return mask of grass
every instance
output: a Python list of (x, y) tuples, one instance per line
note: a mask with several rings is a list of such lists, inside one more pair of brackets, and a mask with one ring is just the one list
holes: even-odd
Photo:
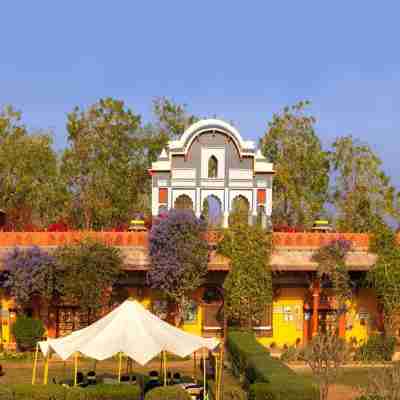
[[(15, 383), (30, 384), (32, 377), (32, 370), (33, 364), (32, 360), (2, 360), (1, 362), (5, 375), (0, 378), (0, 384), (11, 384)], [(74, 373), (74, 365), (72, 359), (65, 362), (55, 359), (49, 361), (49, 384), (54, 379), (58, 381), (72, 378)], [(168, 362), (168, 369), (173, 373), (178, 371), (183, 375), (193, 376), (194, 372), (193, 360), (179, 360), (175, 358)], [(118, 358), (97, 362), (96, 371), (99, 376), (104, 374), (117, 376), (118, 370), (118, 359)], [(143, 374), (147, 375), (150, 370), (160, 370), (160, 360), (154, 360), (144, 367), (134, 362), (133, 372), (137, 374)], [(87, 359), (80, 359), (78, 369), (86, 374), (90, 370), (94, 369), (94, 361)], [(43, 360), (39, 360), (37, 369), (36, 382), (43, 383), (43, 372), (44, 368)], [(126, 362), (124, 358), (123, 364), (122, 373), (126, 373)], [(201, 372), (197, 371), (198, 378), (201, 378)]]
[[(347, 367), (343, 368), (335, 381), (335, 384), (353, 387), (361, 387), (366, 386), (369, 379), (369, 375), (373, 369), (378, 367)], [(312, 372), (308, 369), (296, 369), (296, 372), (300, 375), (312, 377)]]

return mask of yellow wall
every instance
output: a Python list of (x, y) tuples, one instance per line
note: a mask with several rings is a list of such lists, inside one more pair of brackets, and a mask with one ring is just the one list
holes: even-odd
[(346, 339), (349, 340), (356, 338), (358, 344), (366, 341), (371, 332), (377, 331), (378, 323), (377, 324), (378, 318), (377, 301), (373, 290), (369, 289), (360, 289), (357, 295), (349, 306), (349, 310), (346, 316)]
[[(11, 340), (10, 341), (11, 337), (10, 326), (13, 321), (13, 317), (14, 313), (8, 313), (9, 309), (14, 307), (14, 303), (13, 300), (7, 297), (1, 291), (0, 295), (1, 309), (3, 313), (1, 318), (2, 322), (1, 331), (1, 337), (3, 345), (5, 345), (9, 344)], [(5, 315), (8, 315), (8, 317), (4, 318)]]
[(301, 343), (303, 342), (303, 323), (304, 317), (303, 313), (304, 299), (306, 293), (306, 289), (300, 288), (283, 288), (279, 294), (279, 296), (273, 303), (273, 333), (272, 337), (261, 337), (258, 339), (264, 346), (269, 346), (273, 343), (280, 347), (287, 345), (295, 345), (297, 340), (300, 339)]

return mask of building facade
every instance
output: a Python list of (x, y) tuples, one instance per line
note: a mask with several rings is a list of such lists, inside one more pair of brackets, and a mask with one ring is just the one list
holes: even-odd
[[(264, 158), (253, 142), (244, 140), (235, 128), (221, 120), (210, 119), (197, 122), (186, 130), (179, 140), (171, 141), (151, 167), (152, 183), (152, 215), (156, 216), (170, 208), (192, 208), (198, 217), (208, 217), (212, 225), (228, 227), (231, 214), (239, 209), (247, 218), (250, 223), (260, 223), (268, 227), (273, 205), (272, 194), (273, 165)], [(261, 343), (270, 346), (301, 345), (306, 343), (320, 330), (332, 329), (332, 316), (338, 307), (331, 289), (322, 287), (316, 272), (317, 266), (313, 259), (315, 251), (334, 240), (343, 239), (352, 241), (352, 248), (345, 261), (353, 282), (361, 282), (364, 275), (375, 264), (375, 255), (368, 252), (369, 236), (361, 234), (306, 233), (273, 233), (273, 250), (271, 260), (273, 275), (273, 301), (266, 309), (259, 321), (255, 321), (254, 330)], [(169, 313), (169, 304), (162, 293), (149, 288), (146, 283), (146, 273), (151, 267), (148, 252), (148, 232), (55, 232), (0, 232), (0, 269), (4, 268), (4, 258), (16, 246), (27, 247), (36, 245), (50, 252), (58, 246), (74, 242), (88, 236), (120, 248), (124, 258), (125, 277), (115, 290), (126, 296), (133, 296), (160, 317), (165, 318)], [(215, 253), (215, 245), (221, 237), (219, 232), (209, 231), (208, 238), (210, 253), (206, 283), (194, 293), (184, 317), (183, 330), (201, 335), (217, 335), (221, 333), (223, 304), (222, 289), (224, 280), (230, 269), (230, 260)], [(360, 344), (372, 333), (382, 330), (382, 314), (374, 291), (360, 286), (354, 289), (353, 296), (339, 322), (339, 334), (349, 340), (354, 339)], [(76, 305), (60, 302), (56, 305), (47, 304), (39, 298), (34, 298), (30, 312), (34, 317), (41, 318), (45, 322), (48, 337), (63, 336), (90, 323), (90, 317), (82, 313)], [(4, 291), (0, 293), (1, 341), (7, 347), (13, 347), (14, 343), (11, 333), (11, 326), (15, 321), (17, 313), (13, 299)], [(102, 312), (106, 313), (116, 304), (107, 300)]]
[(229, 214), (237, 207), (242, 206), (248, 214), (249, 223), (255, 223), (258, 216), (264, 226), (268, 225), (272, 210), (272, 188), (273, 166), (261, 153), (253, 141), (244, 140), (236, 128), (223, 121), (214, 119), (206, 119), (198, 122), (189, 127), (183, 134), (179, 140), (170, 141), (156, 162), (152, 164), (151, 172), (152, 176), (152, 213), (154, 217), (171, 208), (183, 207), (192, 208), (198, 218), (206, 211), (214, 215), (216, 223), (225, 227), (229, 226)]

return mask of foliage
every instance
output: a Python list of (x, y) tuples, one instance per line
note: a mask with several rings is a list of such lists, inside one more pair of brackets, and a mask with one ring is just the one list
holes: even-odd
[(58, 268), (62, 276), (64, 298), (68, 299), (77, 304), (84, 310), (96, 310), (102, 306), (105, 300), (104, 295), (106, 291), (113, 286), (122, 273), (123, 260), (119, 249), (90, 239), (86, 239), (78, 243), (59, 247), (55, 252), (55, 257), (57, 258)]
[(338, 214), (336, 223), (339, 230), (349, 232), (372, 232), (377, 221), (383, 221), (386, 216), (396, 216), (396, 193), (389, 179), (381, 169), (382, 162), (369, 145), (359, 142), (351, 136), (339, 137), (333, 144), (333, 149), (330, 155), (331, 164), (335, 179), (333, 186), (333, 203)]
[(179, 386), (168, 386), (162, 387), (155, 388), (149, 391), (145, 396), (145, 400), (190, 400), (191, 398), (188, 392)]
[(0, 352), (0, 360), (17, 361), (24, 361), (28, 359), (32, 359), (32, 353), (23, 352), (11, 351), (2, 351), (4, 352)]
[(377, 254), (377, 260), (372, 269), (368, 272), (367, 279), (374, 289), (383, 307), (385, 315), (385, 327), (392, 335), (398, 322), (398, 317), (400, 310), (400, 270), (398, 267), (400, 263), (400, 249), (396, 242), (396, 236), (392, 229), (384, 224), (380, 224), (375, 227), (375, 232), (371, 239), (370, 246), (370, 251)]
[(152, 132), (140, 127), (140, 117), (127, 108), (123, 102), (110, 98), (105, 98), (85, 110), (75, 108), (73, 112), (69, 114), (67, 126), (69, 147), (65, 151), (63, 155), (62, 171), (73, 199), (71, 206), (71, 212), (74, 216), (77, 224), (88, 229), (95, 227), (114, 226), (121, 222), (128, 220), (134, 211), (133, 204), (140, 209), (148, 207), (148, 198), (150, 187), (150, 181), (147, 170), (150, 165), (153, 144), (158, 148), (157, 139)]
[(267, 132), (261, 140), (262, 151), (269, 161), (274, 163), (276, 174), (273, 181), (274, 201), (272, 218), (274, 224), (285, 224), (290, 226), (299, 225), (310, 227), (317, 216), (321, 213), (328, 196), (329, 172), (329, 161), (327, 153), (323, 150), (319, 139), (314, 131), (315, 118), (304, 114), (305, 109), (310, 103), (306, 101), (302, 101), (291, 107), (285, 107), (281, 114), (273, 114), (273, 119), (269, 124)]
[(206, 225), (202, 220), (195, 217), (192, 210), (172, 210), (162, 219), (152, 227), (149, 239), (150, 243), (149, 250), (152, 266), (148, 273), (147, 278), (151, 287), (162, 290), (168, 297), (178, 305), (178, 319), (177, 324), (181, 323), (183, 311), (187, 304), (191, 293), (203, 284), (207, 271), (208, 255), (208, 245), (204, 237)]
[(277, 377), (270, 383), (257, 383), (250, 385), (249, 392), (249, 400), (279, 400), (283, 399), (288, 400), (314, 400), (318, 399), (318, 390), (309, 379), (303, 377), (301, 378), (295, 375), (289, 378), (288, 376)]
[[(265, 357), (270, 355), (266, 348), (257, 341), (253, 332), (241, 330), (229, 330), (227, 340), (227, 346), (231, 356), (233, 364), (234, 372), (237, 375), (249, 373), (252, 374), (248, 367), (249, 360), (257, 356)], [(261, 376), (260, 380), (264, 379)]]
[(320, 393), (320, 400), (327, 400), (330, 387), (337, 377), (343, 364), (345, 363), (347, 355), (345, 341), (335, 334), (322, 334), (315, 336), (305, 350), (304, 357), (306, 362), (310, 367), (314, 376), (319, 383)]
[[(222, 399), (225, 400), (247, 400), (247, 395), (245, 391), (237, 384), (237, 385), (225, 382), (223, 383), (222, 394)], [(214, 399), (216, 398), (216, 385), (214, 381), (208, 381), (209, 392), (211, 393), (211, 398)]]
[(339, 313), (344, 311), (346, 300), (350, 299), (352, 295), (350, 276), (346, 266), (345, 257), (350, 250), (352, 245), (350, 241), (340, 239), (331, 242), (327, 245), (320, 248), (313, 256), (313, 260), (318, 263), (317, 270), (318, 277), (331, 283), (339, 306)]
[(287, 399), (292, 400), (296, 399), (313, 400), (317, 398), (317, 391), (310, 379), (299, 376), (287, 366), (280, 361), (271, 357), (266, 349), (256, 340), (255, 336), (252, 332), (240, 331), (229, 331), (227, 345), (231, 355), (234, 369), (240, 374), (245, 376), (247, 381), (250, 385), (249, 392), (249, 399), (259, 400), (268, 399)]
[(52, 385), (54, 384), (44, 385), (13, 384), (7, 385), (0, 389), (0, 398), (6, 400), (23, 400), (27, 399), (42, 400), (139, 400), (141, 397), (140, 387), (131, 385), (97, 385), (85, 388), (67, 388), (60, 385)]
[(271, 235), (267, 233), (258, 226), (250, 226), (246, 224), (234, 224), (230, 229), (225, 231), (223, 239), (219, 244), (217, 250), (219, 253), (231, 259), (231, 269), (224, 283), (224, 309), (226, 313), (226, 317), (238, 322), (243, 326), (251, 327), (255, 321), (259, 320), (262, 314), (265, 310), (266, 305), (271, 303), (272, 299), (272, 283), (271, 270), (269, 262), (272, 249), (272, 244)]
[(290, 346), (281, 354), (280, 359), (281, 361), (287, 363), (287, 362), (304, 361), (304, 355), (305, 357), (304, 349), (302, 348), (298, 348), (294, 346)]
[(3, 284), (6, 289), (8, 289), (19, 307), (22, 308), (28, 304), (34, 295), (40, 295), (41, 297), (50, 301), (53, 297), (62, 291), (62, 285), (59, 275), (58, 277), (55, 257), (37, 247), (33, 247), (26, 249), (16, 247), (6, 256), (5, 263), (5, 268), (7, 272), (5, 280)]
[(381, 368), (375, 368), (370, 371), (367, 386), (361, 389), (363, 395), (356, 400), (398, 400), (400, 397), (400, 364), (397, 363), (392, 365)]
[(41, 340), (43, 336), (45, 331), (43, 323), (41, 320), (31, 318), (24, 316), (18, 316), (15, 322), (12, 326), (12, 333), (15, 337), (17, 344), (20, 349), (27, 350), (34, 349), (37, 341)]
[(153, 103), (153, 112), (156, 118), (156, 125), (161, 137), (164, 137), (170, 139), (178, 139), (188, 127), (199, 120), (193, 115), (191, 115), (187, 112), (186, 105), (180, 105), (175, 103), (171, 100), (164, 97), (156, 98)]
[(2, 208), (6, 210), (8, 219), (8, 230), (15, 230), (26, 229), (25, 225), (30, 224), (45, 225), (56, 217), (61, 211), (67, 196), (65, 189), (59, 177), (59, 167), (56, 153), (52, 148), (52, 139), (51, 134), (42, 132), (30, 134), (27, 129), (21, 122), (21, 114), (9, 106), (0, 112), (0, 203)]
[(394, 337), (381, 335), (370, 335), (365, 343), (358, 347), (355, 354), (355, 360), (365, 362), (374, 362), (391, 361), (395, 351), (396, 343), (396, 338)]

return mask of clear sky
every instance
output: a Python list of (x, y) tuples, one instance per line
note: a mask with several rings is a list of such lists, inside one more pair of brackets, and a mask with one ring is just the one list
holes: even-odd
[(146, 120), (151, 120), (151, 102), (154, 97), (165, 96), (188, 105), (190, 111), (200, 116), (215, 116), (234, 121), (244, 137), (256, 139), (262, 135), (272, 114), (284, 106), (303, 99), (312, 101), (312, 112), (318, 117), (318, 132), (326, 145), (335, 137), (350, 133), (371, 144), (384, 161), (384, 167), (400, 189), (400, 46), (400, 1), (323, 1), (271, 1), (206, 0), (112, 1), (71, 0), (33, 1), (10, 0), (0, 3), (0, 105), (11, 104), (23, 112), (28, 127), (53, 129), (57, 148), (62, 148), (66, 142), (65, 122), (67, 113), (76, 105), (85, 106), (107, 95), (122, 99)]

